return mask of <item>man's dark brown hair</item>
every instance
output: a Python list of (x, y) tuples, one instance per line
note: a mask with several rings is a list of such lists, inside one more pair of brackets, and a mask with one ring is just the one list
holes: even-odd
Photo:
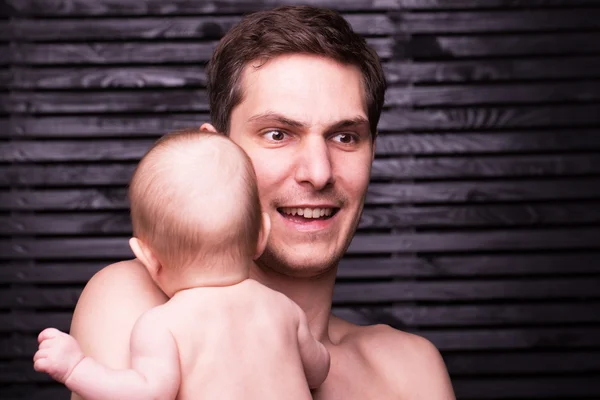
[(257, 12), (247, 16), (221, 39), (207, 67), (208, 89), (212, 124), (220, 132), (229, 133), (232, 109), (242, 101), (241, 75), (244, 69), (250, 61), (258, 61), (260, 65), (275, 57), (286, 54), (299, 53), (323, 56), (348, 65), (355, 65), (362, 72), (369, 123), (372, 137), (376, 135), (377, 127), (383, 106), (386, 87), (386, 82), (379, 58), (376, 52), (368, 46), (364, 38), (354, 32), (345, 19), (335, 11), (307, 6), (285, 6), (266, 11)]

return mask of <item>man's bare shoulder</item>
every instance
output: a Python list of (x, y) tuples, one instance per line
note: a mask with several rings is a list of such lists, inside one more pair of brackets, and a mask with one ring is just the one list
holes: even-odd
[(128, 336), (134, 323), (142, 313), (155, 306), (165, 302), (167, 298), (154, 283), (141, 263), (136, 260), (128, 260), (110, 265), (97, 272), (88, 282), (79, 298), (74, 313), (71, 325), (71, 334), (79, 340), (84, 352), (95, 353), (92, 348), (95, 343), (116, 339), (118, 335), (123, 337), (123, 345), (128, 345)]
[(367, 326), (359, 326), (332, 316), (331, 326), (334, 333), (333, 337), (342, 347), (345, 343), (349, 348), (355, 349), (371, 368), (391, 385), (396, 385), (396, 390), (401, 398), (412, 399), (427, 399), (446, 400), (455, 399), (452, 387), (445, 364), (437, 348), (427, 339), (417, 335), (395, 329), (387, 325), (382, 324)]

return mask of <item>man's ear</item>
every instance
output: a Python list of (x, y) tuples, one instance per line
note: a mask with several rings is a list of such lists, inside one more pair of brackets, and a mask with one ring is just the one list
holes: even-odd
[(142, 263), (144, 265), (154, 281), (157, 281), (158, 275), (162, 267), (160, 262), (150, 248), (142, 241), (134, 237), (129, 240), (129, 244), (132, 250), (135, 255)]
[(267, 244), (270, 232), (271, 226), (271, 222), (268, 213), (262, 211), (261, 226), (258, 239), (256, 252), (253, 260), (257, 259), (261, 256), (265, 249)]
[(207, 131), (213, 133), (218, 133), (218, 132), (212, 124), (208, 123), (203, 123), (200, 128), (201, 131)]

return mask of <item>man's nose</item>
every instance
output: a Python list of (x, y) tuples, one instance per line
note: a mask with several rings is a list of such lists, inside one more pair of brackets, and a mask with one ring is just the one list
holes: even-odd
[(333, 171), (330, 150), (327, 145), (325, 138), (316, 135), (305, 137), (297, 155), (297, 166), (295, 176), (297, 182), (301, 184), (310, 184), (316, 190), (321, 190), (334, 183)]

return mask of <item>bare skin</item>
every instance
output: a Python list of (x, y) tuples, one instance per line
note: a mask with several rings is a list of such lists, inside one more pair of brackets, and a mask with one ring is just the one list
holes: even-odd
[[(331, 367), (327, 378), (321, 387), (313, 392), (313, 398), (326, 400), (403, 399), (450, 400), (455, 398), (443, 360), (435, 347), (425, 339), (384, 326), (359, 327), (331, 315), (331, 303), (338, 261), (347, 248), (360, 218), (370, 174), (375, 148), (369, 132), (361, 77), (358, 69), (327, 59), (305, 55), (291, 55), (274, 58), (258, 69), (247, 68), (243, 78), (244, 100), (232, 111), (230, 137), (249, 154), (256, 171), (263, 210), (271, 218), (271, 233), (266, 252), (251, 269), (250, 277), (287, 296), (305, 311), (312, 334), (327, 347), (331, 356)], [(135, 321), (145, 310), (165, 302), (166, 297), (154, 284), (140, 263), (134, 260), (114, 264), (100, 271), (87, 285), (75, 310), (71, 333), (80, 341), (83, 351), (115, 367), (127, 367), (129, 335)], [(285, 213), (294, 208), (327, 208), (334, 211), (333, 218), (310, 220)]]
[[(282, 398), (304, 400), (312, 398), (308, 386), (318, 387), (327, 376), (329, 356), (323, 346), (311, 336), (304, 314), (296, 304), (280, 293), (269, 289), (250, 278), (237, 284), (223, 287), (201, 287), (179, 291), (166, 303), (144, 313), (133, 328), (131, 350), (132, 369), (111, 370), (89, 357), (85, 357), (73, 337), (52, 328), (40, 333), (40, 350), (34, 358), (36, 370), (48, 373), (74, 391), (89, 399), (106, 400), (120, 398), (132, 400), (161, 399), (267, 399), (278, 400)], [(207, 327), (205, 321), (211, 321)]]
[[(327, 349), (311, 335), (303, 310), (284, 295), (248, 278), (250, 266), (264, 252), (270, 229), (269, 215), (261, 212), (254, 197), (243, 198), (255, 178), (246, 155), (226, 137), (205, 133), (195, 133), (190, 136), (171, 135), (148, 153), (140, 163), (131, 183), (132, 217), (137, 237), (130, 239), (131, 249), (144, 266), (155, 284), (170, 297), (168, 301), (143, 313), (132, 328), (130, 343), (130, 369), (111, 369), (83, 353), (75, 338), (51, 327), (38, 336), (39, 348), (34, 357), (34, 369), (46, 373), (86, 399), (102, 400), (123, 399), (133, 400), (162, 399), (282, 399), (307, 400), (311, 398), (310, 389), (319, 387), (328, 374), (330, 359)], [(198, 235), (203, 239), (189, 247), (177, 247), (184, 235)], [(253, 239), (227, 233), (242, 232), (249, 226)], [(190, 172), (203, 171), (195, 174), (198, 186), (190, 188)], [(148, 212), (157, 220), (145, 225), (136, 225), (140, 220), (149, 219)], [(252, 222), (247, 225), (247, 206), (254, 210)], [(141, 213), (144, 207), (155, 207)], [(168, 247), (177, 251), (164, 251)]]

